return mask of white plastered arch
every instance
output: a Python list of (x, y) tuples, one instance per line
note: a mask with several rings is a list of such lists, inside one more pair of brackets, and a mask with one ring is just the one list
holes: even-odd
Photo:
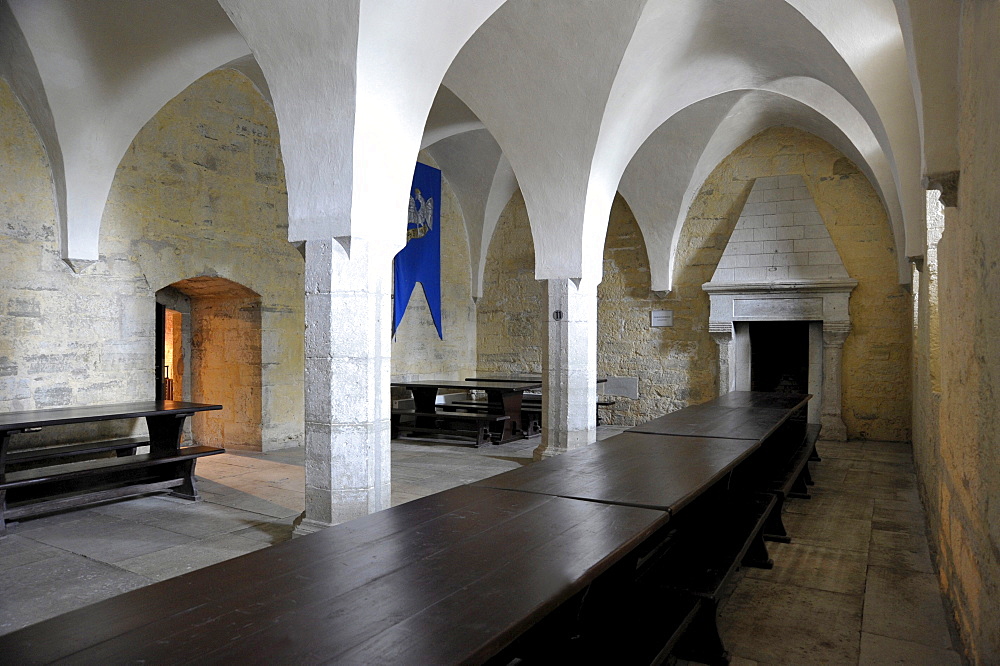
[(62, 257), (73, 265), (98, 259), (100, 222), (119, 162), (140, 129), (168, 101), (207, 72), (249, 53), (246, 45), (217, 5), (193, 0), (159, 4), (93, 0), (54, 0), (43, 4), (29, 0), (10, 0), (9, 5), (28, 44), (43, 85), (55, 132), (45, 140), (53, 170), (60, 224)]
[[(912, 203), (923, 198), (919, 191), (918, 135), (911, 95), (890, 86), (888, 92), (880, 87), (872, 61), (883, 63), (883, 71), (907, 79), (902, 38), (890, 0), (877, 0), (875, 9), (853, 16), (848, 12), (812, 12), (806, 17), (792, 0), (738, 0), (720, 5), (686, 1), (650, 0), (619, 70), (604, 119), (587, 190), (586, 237), (603, 241), (611, 200), (628, 164), (647, 138), (664, 122), (694, 104), (734, 90), (770, 90), (803, 101), (803, 110), (811, 107), (834, 122), (844, 136), (850, 136), (851, 146), (837, 146), (858, 162), (882, 196), (891, 219), (899, 253), (901, 283), (910, 280), (904, 257), (908, 253), (906, 228), (922, 222), (922, 208)], [(852, 41), (845, 38), (845, 26), (858, 28), (865, 34)], [(656, 286), (667, 290), (670, 280), (660, 278)]]
[[(894, 173), (875, 136), (854, 108), (833, 90), (818, 81), (780, 80), (760, 89), (727, 91), (694, 103), (665, 122), (641, 147), (626, 170), (619, 188), (636, 215), (651, 257), (658, 257), (661, 261), (651, 261), (651, 280), (654, 291), (669, 291), (672, 287), (677, 243), (690, 205), (705, 179), (730, 152), (759, 131), (776, 124), (796, 126), (823, 138), (855, 162), (876, 189), (887, 211), (897, 247), (897, 268), (901, 283), (910, 273), (899, 239), (903, 232), (902, 215)], [(655, 185), (651, 180), (664, 163), (670, 164), (675, 181), (667, 185)]]

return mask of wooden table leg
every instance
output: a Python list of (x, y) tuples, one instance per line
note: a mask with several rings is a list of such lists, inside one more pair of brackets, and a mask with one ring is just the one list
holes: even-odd
[(518, 436), (528, 437), (527, 433), (523, 431), (521, 421), (522, 391), (515, 391), (508, 389), (487, 389), (488, 407), (490, 414), (505, 415), (510, 417), (502, 423), (495, 426), (494, 434), (499, 433), (499, 442), (506, 442)]
[[(436, 409), (435, 405), (438, 391), (437, 387), (414, 387), (406, 387), (411, 391), (414, 401), (415, 413), (434, 414)], [(433, 428), (436, 420), (432, 417), (416, 417), (414, 425), (421, 428)]]
[(150, 440), (150, 453), (178, 451), (180, 446), (185, 420), (189, 414), (170, 414), (172, 415), (150, 416), (145, 417)]

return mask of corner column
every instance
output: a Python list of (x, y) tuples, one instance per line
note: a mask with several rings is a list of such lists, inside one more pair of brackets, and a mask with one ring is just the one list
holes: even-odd
[(731, 367), (731, 348), (733, 340), (733, 326), (731, 322), (719, 323), (709, 322), (709, 333), (718, 346), (718, 395), (721, 396), (736, 389), (734, 385), (735, 375)]
[(549, 279), (547, 283), (548, 296), (547, 319), (547, 342), (543, 359), (543, 422), (542, 443), (534, 451), (535, 460), (551, 456), (596, 442), (597, 310), (597, 281), (586, 279)]
[(306, 468), (305, 511), (295, 534), (308, 533), (386, 508), (391, 505), (390, 466), (390, 304), (391, 256), (386, 249), (357, 237), (341, 242), (336, 239), (305, 242), (305, 428)]
[(850, 331), (850, 323), (823, 323), (823, 383), (821, 417), (822, 437), (829, 440), (846, 441), (846, 427), (842, 417), (842, 359), (843, 345)]

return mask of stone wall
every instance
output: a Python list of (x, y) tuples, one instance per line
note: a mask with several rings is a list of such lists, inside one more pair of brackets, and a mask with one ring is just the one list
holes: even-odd
[(535, 279), (534, 246), (523, 196), (519, 191), (514, 194), (501, 215), (489, 246), (484, 274), (483, 295), (477, 305), (478, 371), (483, 372), (516, 373), (541, 373), (546, 318), (544, 310), (547, 299), (546, 284)]
[[(302, 257), (287, 241), (287, 207), (274, 111), (243, 75), (225, 69), (204, 76), (163, 107), (137, 135), (120, 164), (103, 217), (100, 242), (100, 260), (75, 274), (60, 258), (52, 181), (46, 156), (28, 118), (5, 82), (0, 84), (0, 266), (0, 411), (73, 405), (111, 403), (153, 397), (155, 291), (183, 279), (200, 276), (223, 277), (260, 293), (262, 344), (262, 436), (265, 449), (300, 444), (303, 430), (303, 306)], [(46, 438), (55, 440), (105, 436), (122, 424), (109, 423), (65, 433), (44, 432)]]
[(662, 307), (675, 310), (675, 326), (671, 333), (688, 344), (678, 359), (680, 368), (691, 368), (691, 404), (710, 398), (718, 378), (706, 371), (706, 365), (714, 369), (718, 351), (707, 330), (708, 298), (701, 288), (712, 276), (755, 178), (791, 174), (802, 175), (850, 276), (859, 282), (850, 300), (852, 331), (845, 344), (843, 356), (843, 414), (849, 437), (906, 442), (910, 435), (910, 296), (897, 282), (891, 231), (882, 203), (865, 176), (847, 158), (819, 138), (793, 128), (773, 128), (756, 135), (728, 156), (708, 177), (691, 206), (679, 240), (673, 290)]
[[(692, 308), (691, 297), (662, 300), (650, 292), (650, 273), (645, 244), (635, 219), (623, 198), (619, 194), (613, 202), (604, 252), (604, 278), (598, 289), (598, 375), (637, 378), (639, 399), (616, 396), (614, 408), (603, 412), (606, 422), (621, 425), (634, 425), (691, 404), (703, 402), (713, 397), (715, 368), (709, 355), (714, 349), (714, 343), (702, 349), (700, 343), (707, 335), (707, 309)], [(653, 309), (673, 309), (675, 325), (671, 328), (651, 327), (650, 314)], [(697, 292), (691, 291), (693, 298), (701, 298)]]
[[(918, 295), (918, 325), (915, 367), (914, 453), (941, 584), (952, 605), (971, 662), (979, 664), (1000, 663), (1000, 515), (1000, 312), (1000, 226), (996, 223), (1000, 204), (1000, 91), (986, 83), (1000, 78), (1000, 65), (995, 38), (1000, 28), (1000, 7), (997, 3), (965, 2), (963, 8), (960, 63), (960, 178), (958, 208), (946, 209), (943, 234), (937, 248), (937, 272), (926, 261)], [(940, 391), (933, 390), (939, 380)]]
[[(850, 437), (906, 441), (910, 432), (910, 295), (897, 283), (891, 231), (885, 212), (872, 186), (850, 161), (825, 142), (809, 134), (788, 128), (773, 128), (751, 139), (723, 161), (706, 181), (690, 209), (679, 240), (673, 291), (663, 299), (650, 292), (649, 265), (645, 245), (630, 209), (620, 196), (613, 202), (604, 253), (604, 277), (598, 288), (598, 374), (639, 379), (639, 399), (617, 397), (614, 409), (604, 414), (611, 423), (629, 425), (715, 397), (717, 390), (717, 346), (708, 332), (709, 299), (702, 286), (713, 274), (756, 177), (802, 174), (850, 275), (860, 282), (850, 302), (854, 327), (844, 349), (844, 415)], [(534, 279), (534, 255), (526, 209), (520, 194), (515, 194), (506, 208), (492, 240), (485, 275), (484, 296), (478, 304), (479, 371), (495, 372), (540, 372), (544, 336), (544, 284)], [(673, 327), (651, 328), (650, 314), (653, 309), (673, 310)]]
[[(439, 339), (430, 312), (423, 289), (419, 286), (413, 290), (406, 312), (393, 340), (391, 370), (394, 381), (440, 378), (463, 379), (476, 371), (476, 307), (471, 294), (471, 265), (467, 233), (460, 205), (447, 179), (443, 176), (441, 211), (441, 261), (442, 327), (443, 339)], [(436, 163), (427, 154), (421, 154), (420, 161), (436, 167)]]

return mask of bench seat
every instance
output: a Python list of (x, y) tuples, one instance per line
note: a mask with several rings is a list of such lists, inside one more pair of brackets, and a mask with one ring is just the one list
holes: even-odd
[(64, 509), (84, 504), (171, 489), (174, 495), (188, 499), (197, 499), (197, 494), (194, 486), (193, 463), (197, 458), (223, 453), (225, 449), (203, 446), (190, 446), (167, 452), (142, 454), (65, 463), (6, 473), (0, 480), (0, 528), (8, 518), (13, 520)]
[(807, 424), (806, 433), (800, 445), (792, 450), (782, 461), (778, 459), (769, 491), (776, 496), (777, 504), (765, 527), (765, 538), (771, 541), (788, 543), (792, 540), (784, 526), (782, 517), (785, 500), (790, 499), (810, 499), (808, 487), (812, 482), (808, 464), (816, 450), (815, 446), (821, 429), (820, 424)]
[[(391, 412), (392, 438), (398, 437), (401, 431), (445, 435), (456, 435), (475, 438), (477, 448), (488, 442), (499, 443), (499, 435), (494, 436), (491, 427), (509, 420), (509, 416), (477, 412), (437, 411), (430, 413), (394, 408)], [(403, 416), (408, 418), (412, 422), (402, 423)]]
[(131, 437), (118, 439), (97, 441), (79, 444), (62, 445), (12, 451), (7, 452), (5, 469), (8, 473), (12, 471), (42, 464), (49, 464), (48, 461), (63, 458), (78, 458), (91, 457), (103, 453), (115, 453), (120, 456), (133, 454), (138, 447), (149, 446), (149, 438)]

